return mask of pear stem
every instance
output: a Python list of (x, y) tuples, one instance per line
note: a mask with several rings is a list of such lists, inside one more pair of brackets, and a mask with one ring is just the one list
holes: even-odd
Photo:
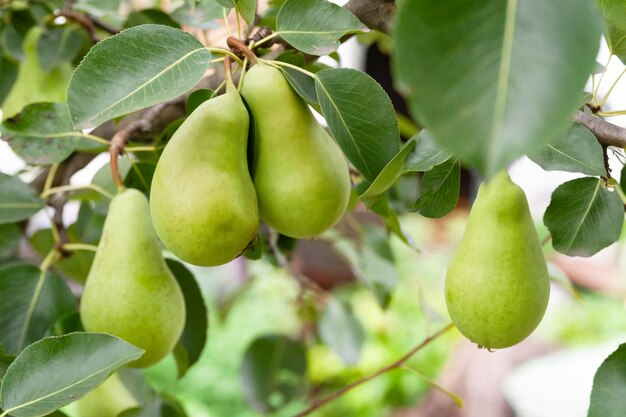
[(97, 250), (97, 246), (88, 244), (80, 243), (67, 243), (62, 246), (62, 249), (68, 251), (80, 251), (78, 250), (95, 252)]
[(349, 391), (358, 386), (394, 369), (401, 368), (412, 356), (431, 342), (451, 329), (453, 325), (449, 324), (424, 340), (399, 359), (385, 367), (369, 375), (357, 380), (328, 396), (314, 401), (311, 406), (296, 415), (295, 417), (304, 417), (316, 410), (340, 397)]
[(257, 58), (253, 51), (248, 48), (241, 40), (233, 36), (229, 36), (227, 39), (227, 44), (231, 49), (239, 51), (245, 55), (252, 64), (257, 64)]
[(225, 78), (227, 82), (232, 82), (232, 70), (231, 66), (232, 64), (232, 60), (230, 56), (225, 56), (224, 60), (224, 64)]
[(118, 160), (119, 156), (123, 154), (126, 142), (126, 138), (121, 133), (120, 132), (116, 133), (112, 139), (111, 144), (109, 149), (110, 159), (110, 165), (113, 178), (119, 192), (125, 188), (123, 180), (120, 174), (119, 169)]

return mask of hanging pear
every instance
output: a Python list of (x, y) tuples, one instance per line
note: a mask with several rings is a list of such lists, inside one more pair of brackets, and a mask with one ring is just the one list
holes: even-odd
[(176, 131), (160, 158), (152, 182), (150, 201), (152, 217), (158, 236), (169, 250), (185, 262), (202, 266), (208, 266), (224, 264), (239, 256), (256, 234), (258, 226), (258, 206), (256, 194), (247, 166), (247, 148), (249, 117), (247, 110), (234, 85), (229, 79), (226, 93), (201, 104)]
[(183, 330), (185, 322), (185, 303), (180, 287), (164, 261), (159, 243), (151, 222), (148, 201), (142, 193), (133, 189), (126, 189), (115, 196), (111, 203), (97, 251), (87, 279), (80, 307), (81, 319), (86, 331), (107, 333), (121, 338), (146, 351), (143, 356), (128, 366), (134, 367), (145, 367), (158, 362), (172, 351)]
[(66, 92), (73, 69), (70, 63), (64, 63), (47, 73), (41, 68), (37, 51), (37, 42), (43, 30), (39, 27), (35, 26), (29, 30), (24, 39), (23, 46), (24, 58), (19, 67), (17, 77), (8, 95), (2, 103), (3, 120), (9, 118), (17, 114), (28, 104), (39, 102), (66, 102)]
[(445, 296), (448, 310), (454, 323), (462, 334), (481, 347), (492, 349), (505, 348), (518, 343), (531, 334), (541, 321), (548, 303), (550, 288), (546, 263), (523, 190), (512, 181), (504, 170), (481, 186), (471, 212), (460, 244), (447, 272), (445, 284)]
[(135, 399), (124, 385), (118, 374), (114, 373), (106, 380), (102, 384), (75, 403), (74, 407), (76, 407), (77, 417), (118, 417), (123, 411), (140, 406), (139, 402)]
[(318, 124), (305, 102), (295, 93), (280, 70), (258, 61), (245, 76), (241, 92), (252, 113), (255, 125), (256, 155), (253, 170), (253, 179), (259, 201), (260, 216), (263, 221), (282, 234), (296, 238), (307, 238), (320, 234), (337, 223), (346, 210), (350, 193), (350, 179), (346, 161), (340, 148), (322, 126)]

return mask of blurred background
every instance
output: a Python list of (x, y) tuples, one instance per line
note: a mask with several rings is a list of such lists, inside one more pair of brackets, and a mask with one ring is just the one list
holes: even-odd
[[(623, 239), (590, 258), (563, 257), (545, 245), (553, 281), (550, 304), (543, 322), (533, 335), (515, 347), (495, 352), (478, 349), (454, 331), (440, 338), (410, 360), (407, 367), (381, 376), (312, 414), (316, 416), (408, 417), (586, 417), (593, 376), (603, 359), (626, 339), (625, 283), (626, 251)], [(400, 217), (401, 228), (419, 249), (419, 253), (394, 237), (383, 234), (379, 218), (362, 208), (338, 225), (345, 233), (366, 233), (373, 239), (388, 239), (390, 262), (370, 262), (366, 274), (394, 284), (386, 309), (382, 309), (374, 291), (355, 283), (362, 272), (350, 261), (350, 250), (337, 251), (339, 234), (330, 232), (316, 240), (298, 242), (293, 258), (297, 272), (308, 276), (343, 302), (335, 312), (330, 306), (318, 325), (326, 343), (313, 344), (307, 349), (308, 377), (314, 385), (326, 388), (341, 387), (396, 360), (417, 343), (449, 322), (443, 296), (443, 281), (447, 265), (461, 237), (469, 208), (480, 180), (474, 172), (462, 172), (462, 198), (454, 212), (438, 221), (407, 212)], [(301, 324), (311, 312), (306, 300), (299, 299), (299, 284), (282, 268), (267, 258), (255, 261), (239, 258), (230, 264), (214, 268), (191, 268), (199, 282), (210, 311), (210, 327), (207, 344), (199, 362), (180, 380), (176, 380), (176, 366), (172, 357), (146, 372), (156, 390), (177, 398), (192, 417), (292, 416), (307, 404), (296, 401), (269, 415), (253, 411), (246, 401), (246, 381), (240, 372), (242, 359), (251, 342), (261, 335), (306, 332)], [(388, 91), (401, 118), (401, 130), (407, 139), (419, 128), (411, 121), (401, 96), (393, 89), (389, 59), (390, 45), (387, 36), (369, 34), (352, 38), (339, 48), (339, 65), (366, 71)], [(554, 188), (578, 175), (562, 172), (546, 172), (525, 157), (510, 166), (511, 178), (526, 191), (541, 239), (549, 234), (541, 221)], [(19, 174), (25, 165), (4, 142), (0, 142), (0, 171), (7, 174)], [(409, 176), (400, 178), (393, 191), (399, 197), (393, 202), (401, 208), (403, 198), (414, 202), (419, 187), (417, 179)], [(72, 177), (71, 184), (88, 184), (109, 159), (103, 153)], [(618, 84), (605, 109), (614, 110), (626, 108), (626, 84)], [(624, 66), (615, 59), (609, 65), (600, 93), (624, 72)], [(80, 202), (70, 202), (64, 213), (66, 225), (76, 222)], [(48, 225), (48, 219), (43, 214), (28, 224), (29, 236)], [(608, 49), (603, 42), (597, 61), (604, 66), (608, 60)], [(620, 155), (611, 155), (611, 166), (615, 173), (621, 171)], [(348, 307), (357, 323), (343, 321), (342, 306)], [(624, 116), (611, 119), (613, 123), (626, 126)], [(329, 58), (324, 64), (336, 66), (337, 62)], [(34, 179), (21, 175), (26, 182)], [(458, 407), (457, 397), (464, 403)]]

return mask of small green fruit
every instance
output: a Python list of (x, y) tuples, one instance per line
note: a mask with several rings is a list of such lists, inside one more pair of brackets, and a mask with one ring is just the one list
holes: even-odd
[(251, 68), (245, 76), (241, 92), (252, 113), (255, 124), (256, 148), (256, 158), (253, 170), (253, 180), (258, 195), (260, 216), (263, 221), (282, 234), (296, 238), (308, 238), (319, 234), (336, 224), (345, 212), (350, 196), (350, 179), (346, 161), (340, 148), (316, 120), (306, 104), (293, 90), (280, 70), (260, 62)]
[(235, 86), (229, 81), (226, 93), (201, 104), (176, 131), (159, 160), (152, 182), (150, 201), (152, 217), (158, 236), (169, 250), (185, 262), (208, 267), (226, 263), (239, 256), (256, 234), (259, 220), (257, 197), (247, 166), (247, 150), (249, 115)]
[(511, 181), (507, 173), (503, 171), (486, 184), (481, 185), (460, 244), (447, 272), (445, 286), (446, 302), (451, 318), (461, 333), (479, 346), (491, 349), (505, 348), (518, 343), (531, 334), (541, 321), (547, 306), (550, 289), (548, 271), (541, 247), (523, 190)]
[(134, 367), (145, 367), (158, 362), (171, 352), (183, 331), (185, 320), (185, 303), (180, 287), (164, 261), (159, 243), (151, 222), (148, 201), (142, 193), (133, 189), (127, 189), (119, 194), (112, 200), (95, 257), (87, 279), (80, 307), (81, 319), (86, 331), (107, 333), (121, 338), (146, 351), (143, 356), (128, 366)]

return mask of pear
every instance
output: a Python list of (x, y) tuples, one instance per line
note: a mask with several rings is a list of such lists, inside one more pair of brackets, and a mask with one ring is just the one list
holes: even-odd
[(293, 90), (281, 71), (260, 61), (245, 76), (241, 92), (253, 116), (255, 127), (255, 161), (253, 169), (253, 179), (259, 201), (260, 217), (264, 222), (282, 234), (296, 238), (307, 238), (320, 234), (337, 223), (346, 210), (350, 193), (350, 179), (347, 163), (339, 146), (316, 120), (306, 104)]
[(66, 102), (66, 92), (73, 70), (70, 63), (65, 63), (53, 69), (48, 74), (41, 68), (37, 51), (37, 43), (42, 31), (40, 27), (34, 26), (27, 33), (23, 43), (24, 58), (19, 66), (17, 78), (9, 93), (2, 104), (3, 119), (9, 118), (20, 112), (24, 106), (37, 102)]
[(124, 385), (116, 372), (106, 379), (102, 384), (75, 403), (76, 413), (77, 417), (116, 417), (125, 410), (141, 406)]
[(87, 279), (80, 307), (81, 319), (86, 331), (107, 333), (121, 338), (146, 351), (143, 356), (128, 366), (134, 367), (146, 367), (159, 361), (172, 351), (182, 332), (185, 322), (185, 303), (180, 287), (164, 261), (159, 243), (151, 222), (148, 201), (142, 193), (133, 189), (127, 189), (115, 196), (111, 203), (97, 251)]
[(533, 332), (540, 322), (546, 309), (550, 291), (548, 271), (542, 250), (523, 190), (512, 181), (504, 170), (481, 186), (469, 217), (464, 234), (447, 272), (445, 283), (445, 296), (448, 310), (454, 323), (462, 334), (481, 347), (492, 349), (509, 347), (520, 342)]
[(177, 130), (167, 145), (158, 162), (152, 182), (150, 200), (152, 217), (157, 234), (166, 247), (183, 261), (200, 266), (208, 266), (224, 264), (239, 256), (256, 234), (259, 220), (257, 198), (247, 165), (247, 148), (249, 117), (247, 110), (234, 85), (229, 80), (226, 93), (203, 103), (193, 112)]

